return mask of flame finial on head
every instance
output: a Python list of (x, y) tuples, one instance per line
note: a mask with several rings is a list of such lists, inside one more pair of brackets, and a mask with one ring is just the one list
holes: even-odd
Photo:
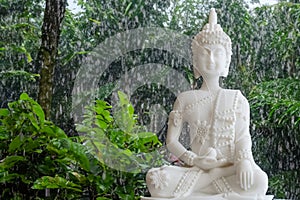
[(212, 8), (210, 12), (209, 19), (209, 24), (212, 26), (216, 24), (217, 24), (217, 15), (214, 8)]

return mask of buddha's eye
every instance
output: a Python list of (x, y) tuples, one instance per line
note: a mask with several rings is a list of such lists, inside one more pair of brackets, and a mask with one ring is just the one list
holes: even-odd
[(214, 50), (214, 54), (220, 56), (221, 55), (225, 55), (225, 53), (223, 49), (219, 48)]

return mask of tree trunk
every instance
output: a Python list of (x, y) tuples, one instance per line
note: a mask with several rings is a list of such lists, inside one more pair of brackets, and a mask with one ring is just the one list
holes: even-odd
[(42, 107), (44, 109), (46, 118), (50, 119), (51, 111), (51, 104), (53, 88), (53, 78), (57, 55), (60, 32), (60, 26), (65, 14), (66, 4), (66, 0), (46, 0), (46, 7), (45, 7), (43, 24), (42, 28), (41, 45), (38, 56), (38, 61), (40, 68), (40, 78), (38, 100), (39, 103)]

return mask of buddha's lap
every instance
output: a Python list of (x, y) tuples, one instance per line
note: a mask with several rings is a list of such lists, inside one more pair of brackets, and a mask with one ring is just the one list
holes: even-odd
[[(151, 180), (156, 178), (154, 177), (160, 177), (160, 180), (165, 182), (166, 185), (170, 185), (170, 182), (173, 185), (177, 185), (181, 182), (184, 182), (187, 178), (190, 182), (197, 181), (197, 187), (204, 187), (211, 184), (214, 181), (218, 179), (223, 177), (230, 182), (230, 185), (237, 185), (238, 183), (237, 174), (234, 166), (232, 165), (227, 167), (217, 168), (207, 171), (202, 170), (197, 167), (190, 167), (168, 166), (164, 166), (157, 168), (153, 168), (147, 173), (148, 185), (156, 181)], [(267, 176), (265, 172), (260, 169), (259, 167), (255, 167), (253, 170), (254, 185), (256, 183), (261, 183), (267, 180)]]

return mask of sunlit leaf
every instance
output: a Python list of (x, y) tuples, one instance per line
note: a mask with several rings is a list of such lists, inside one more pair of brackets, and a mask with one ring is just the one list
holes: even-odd
[(8, 151), (11, 153), (15, 152), (21, 149), (19, 148), (23, 145), (24, 141), (24, 137), (23, 135), (19, 135), (15, 137), (10, 144), (9, 147)]
[(4, 117), (9, 115), (9, 113), (10, 113), (8, 109), (1, 108), (0, 111), (0, 116), (4, 116)]
[(8, 156), (4, 159), (0, 161), (0, 168), (8, 169), (12, 167), (17, 163), (19, 162), (26, 161), (26, 158), (22, 156), (16, 156), (12, 155), (14, 156)]
[(81, 187), (81, 186), (76, 184), (71, 181), (57, 175), (54, 177), (48, 176), (44, 176), (41, 178), (37, 179), (32, 187), (34, 189), (44, 189), (49, 188), (47, 189), (63, 188), (68, 189), (79, 192), (82, 192)]

